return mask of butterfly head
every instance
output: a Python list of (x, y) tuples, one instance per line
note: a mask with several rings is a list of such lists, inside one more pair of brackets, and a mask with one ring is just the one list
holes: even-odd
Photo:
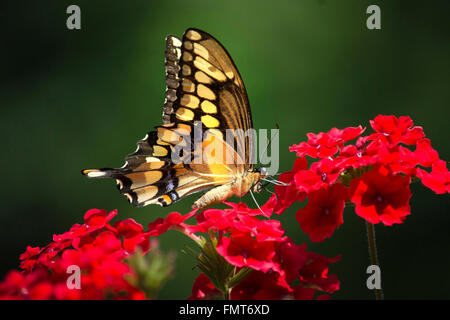
[(267, 175), (267, 168), (263, 167), (257, 169), (254, 169), (253, 173), (255, 178), (254, 177), (254, 182), (252, 187), (252, 191), (255, 192), (260, 192), (263, 188), (261, 185), (261, 179), (264, 179)]
[(258, 170), (260, 174), (260, 177), (261, 179), (266, 177), (267, 175), (267, 168), (263, 167), (262, 167), (256, 170)]

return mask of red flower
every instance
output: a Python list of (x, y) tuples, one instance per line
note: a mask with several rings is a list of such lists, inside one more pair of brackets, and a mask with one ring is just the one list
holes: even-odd
[(377, 160), (377, 156), (378, 148), (374, 148), (373, 144), (367, 146), (368, 136), (359, 137), (355, 145), (348, 145), (343, 147), (340, 152), (336, 160), (340, 168), (346, 169), (350, 167), (357, 168), (374, 164)]
[(357, 214), (371, 223), (375, 224), (381, 222), (386, 225), (391, 225), (395, 223), (402, 223), (406, 216), (410, 214), (409, 200), (412, 194), (409, 189), (410, 177), (399, 175), (394, 175), (384, 167), (378, 167), (371, 171), (365, 173), (363, 177), (352, 180), (351, 185), (351, 201), (356, 204), (355, 209)]
[(275, 253), (276, 243), (272, 241), (265, 241), (261, 242), (254, 239), (249, 234), (236, 231), (232, 233), (230, 238), (226, 237), (221, 237), (216, 248), (218, 253), (226, 259), (231, 264), (238, 267), (247, 267), (265, 272), (271, 269), (278, 270), (278, 267), (273, 260)]
[(308, 255), (306, 251), (306, 244), (301, 245), (297, 245), (293, 243), (292, 239), (288, 239), (288, 240), (281, 243), (278, 249), (277, 254), (282, 272), (284, 272), (284, 278), (285, 282), (289, 284), (294, 280), (298, 278), (300, 269), (304, 266), (308, 259)]
[(222, 293), (217, 289), (216, 289), (207, 276), (203, 273), (202, 273), (195, 279), (192, 290), (192, 295), (187, 299), (190, 300), (200, 300), (213, 299), (217, 298), (222, 297)]
[(425, 138), (423, 139), (418, 141), (416, 145), (416, 151), (415, 149), (414, 154), (416, 157), (416, 163), (422, 166), (429, 167), (431, 167), (435, 162), (439, 161), (439, 157), (438, 152), (431, 147), (431, 143), (429, 139)]
[(297, 187), (299, 191), (309, 193), (313, 191), (318, 190), (323, 187), (329, 185), (334, 184), (339, 176), (343, 172), (343, 168), (339, 167), (339, 163), (333, 161), (329, 159), (321, 159), (321, 160), (312, 164), (309, 170), (301, 170), (296, 173), (294, 179)]
[(26, 251), (22, 254), (20, 256), (20, 260), (22, 260), (20, 266), (22, 269), (31, 270), (34, 266), (39, 256), (40, 249), (39, 247), (35, 247), (27, 246)]
[(425, 136), (422, 127), (417, 126), (413, 127), (413, 122), (410, 117), (406, 116), (402, 116), (398, 118), (396, 116), (390, 115), (391, 116), (378, 115), (375, 119), (370, 121), (372, 127), (377, 133), (370, 135), (370, 139), (380, 139), (392, 145), (400, 143), (404, 143), (409, 145), (413, 145)]
[(105, 227), (110, 220), (114, 218), (117, 214), (117, 210), (114, 210), (109, 213), (105, 210), (101, 209), (89, 209), (85, 214), (84, 219), (85, 223), (82, 225), (77, 224), (73, 225), (71, 229), (67, 232), (62, 234), (53, 236), (53, 241), (58, 242), (65, 240), (71, 240), (77, 237), (87, 235)]
[(328, 258), (316, 253), (311, 252), (307, 252), (308, 257), (307, 261), (304, 265), (299, 272), (299, 278), (301, 283), (305, 286), (313, 288), (330, 293), (332, 293), (339, 289), (340, 283), (336, 275), (332, 274), (330, 275), (328, 274), (329, 264), (334, 263), (340, 260), (340, 256), (332, 258)]
[[(225, 233), (237, 231), (241, 233), (246, 233), (254, 237), (258, 241), (284, 241), (286, 237), (283, 237), (284, 232), (281, 228), (281, 223), (276, 220), (260, 220), (251, 215), (253, 211), (259, 211), (259, 209), (249, 209), (246, 205), (226, 203), (234, 209), (221, 210), (217, 209), (208, 209), (199, 213), (196, 217), (198, 222), (197, 225), (191, 226), (186, 225), (185, 227), (189, 233), (198, 232), (208, 232), (208, 230), (218, 231), (222, 233)], [(270, 202), (276, 198), (271, 198)]]
[(339, 227), (343, 222), (343, 213), (346, 199), (348, 198), (347, 188), (340, 184), (335, 184), (330, 187), (325, 187), (309, 194), (307, 206), (301, 209), (297, 212), (296, 218), (302, 230), (310, 236), (312, 242), (322, 242), (325, 238), (329, 238), (338, 226)]
[(360, 126), (358, 127), (350, 127), (343, 130), (333, 128), (327, 133), (321, 132), (317, 135), (313, 133), (308, 133), (308, 142), (303, 142), (298, 145), (294, 145), (289, 148), (291, 152), (296, 151), (298, 157), (303, 157), (307, 155), (314, 158), (327, 158), (335, 155), (345, 142), (353, 139), (362, 134), (366, 130)]
[(222, 210), (218, 209), (207, 209), (196, 215), (197, 225), (191, 225), (186, 227), (188, 231), (192, 233), (199, 232), (206, 233), (210, 229), (217, 231), (228, 232), (233, 229), (234, 221), (233, 221), (237, 213), (233, 210), (227, 209)]
[[(122, 259), (133, 253), (132, 248), (139, 245), (148, 250), (149, 242), (148, 236), (144, 234), (142, 226), (131, 219), (118, 221), (113, 228), (108, 222), (118, 213), (114, 210), (108, 214), (105, 210), (91, 209), (85, 215), (85, 224), (72, 226), (69, 231), (60, 235), (54, 235), (54, 241), (42, 249), (30, 247), (21, 256), (23, 273), (11, 272), (4, 282), (0, 283), (0, 298), (13, 299), (123, 299), (145, 299), (144, 293), (132, 285), (127, 279), (133, 280), (136, 276), (131, 268)], [(76, 266), (80, 268), (80, 280), (81, 288), (69, 288), (66, 282), (70, 276), (67, 272), (69, 266)]]
[(246, 203), (239, 203), (237, 204), (225, 201), (224, 203), (235, 210), (236, 213), (239, 214), (253, 216), (258, 216), (262, 215), (265, 217), (269, 217), (273, 214), (274, 208), (277, 203), (277, 198), (275, 194), (274, 193), (265, 204), (261, 206), (261, 211), (259, 208), (253, 209), (249, 208)]
[(156, 220), (148, 225), (148, 235), (154, 237), (158, 236), (164, 233), (170, 229), (178, 229), (181, 231), (188, 230), (186, 229), (187, 225), (183, 222), (191, 217), (196, 214), (197, 208), (184, 216), (177, 212), (170, 213), (165, 219), (161, 218), (156, 219)]
[(13, 270), (6, 275), (5, 280), (0, 285), (0, 300), (20, 300), (24, 299), (43, 300), (50, 299), (52, 292), (52, 284), (46, 279), (47, 275), (42, 269), (32, 274), (24, 274), (15, 270)]
[(294, 298), (297, 300), (312, 300), (314, 297), (316, 290), (315, 290), (312, 288), (306, 288), (302, 286), (296, 286), (294, 289)]
[(307, 170), (307, 162), (306, 158), (297, 158), (294, 163), (292, 170), (289, 172), (285, 172), (279, 176), (279, 180), (288, 186), (275, 185), (275, 192), (278, 197), (275, 207), (275, 213), (280, 214), (286, 209), (292, 205), (296, 201), (303, 201), (306, 196), (306, 193), (299, 191), (295, 184), (294, 178), (297, 172), (303, 170)]
[(99, 248), (103, 251), (104, 255), (105, 254), (111, 255), (117, 253), (118, 251), (121, 256), (125, 255), (122, 248), (122, 243), (113, 232), (109, 231), (104, 231), (97, 236), (92, 244), (92, 246)]
[[(294, 299), (299, 300), (313, 300), (317, 289), (305, 287), (302, 285), (297, 285), (290, 289), (278, 284), (277, 277), (277, 273), (269, 272), (270, 273), (265, 273), (258, 271), (254, 271), (245, 278), (231, 290), (230, 297), (231, 300), (290, 300)], [(316, 299), (321, 300), (326, 299), (327, 295), (319, 295)]]
[(269, 300), (292, 299), (291, 292), (286, 288), (277, 284), (277, 280), (278, 274), (273, 272), (265, 273), (258, 271), (253, 271), (231, 290), (230, 297), (231, 300)]
[(142, 225), (138, 224), (134, 219), (129, 218), (121, 221), (117, 221), (114, 225), (118, 236), (123, 238), (123, 248), (128, 252), (135, 252), (137, 245), (145, 254), (150, 248), (150, 240), (148, 236), (144, 233), (144, 229)]
[(400, 145), (390, 146), (392, 147), (383, 146), (378, 149), (377, 160), (377, 164), (383, 165), (385, 167), (393, 174), (401, 173), (409, 176), (413, 176), (416, 174), (417, 158), (411, 150)]
[(421, 180), (423, 184), (438, 194), (444, 194), (450, 192), (450, 174), (446, 166), (446, 161), (440, 160), (433, 163), (431, 173), (419, 168), (417, 171), (417, 175)]
[(253, 237), (258, 241), (283, 241), (287, 239), (283, 235), (284, 231), (281, 227), (281, 222), (277, 220), (260, 220), (250, 216), (242, 215), (237, 215), (234, 220), (233, 229), (243, 233), (247, 233)]

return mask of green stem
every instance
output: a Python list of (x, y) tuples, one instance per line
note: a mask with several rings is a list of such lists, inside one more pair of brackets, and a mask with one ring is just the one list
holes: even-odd
[(231, 291), (230, 289), (226, 289), (224, 293), (223, 291), (224, 300), (230, 300), (230, 291)]
[[(376, 244), (375, 235), (375, 228), (373, 224), (366, 221), (367, 234), (369, 251), (370, 261), (372, 265), (377, 265), (379, 268), (379, 263), (378, 261)], [(378, 289), (375, 289), (375, 294), (376, 300), (383, 300), (383, 293), (382, 288)]]
[(232, 288), (240, 282), (248, 275), (254, 270), (250, 268), (243, 268), (229, 280), (228, 287), (231, 288)]

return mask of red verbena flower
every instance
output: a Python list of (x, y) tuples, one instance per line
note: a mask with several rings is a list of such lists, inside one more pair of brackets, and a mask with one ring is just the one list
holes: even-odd
[(306, 251), (306, 244), (300, 245), (295, 244), (290, 238), (286, 241), (282, 242), (278, 248), (277, 253), (278, 262), (283, 273), (284, 279), (283, 283), (289, 284), (293, 281), (299, 277), (299, 271), (305, 264), (308, 260), (308, 255)]
[[(109, 213), (104, 210), (92, 209), (87, 211), (84, 218), (85, 223), (72, 226), (68, 232), (53, 236), (54, 241), (41, 249), (37, 247), (28, 247), (25, 253), (20, 256), (21, 260), (22, 272), (13, 271), (9, 273), (4, 282), (0, 283), (0, 299), (97, 299), (145, 299), (145, 293), (129, 282), (137, 276), (124, 260), (139, 246), (144, 253), (150, 249), (150, 241), (143, 231), (143, 227), (132, 219), (118, 221), (113, 227), (108, 222), (117, 214), (115, 210)], [(75, 266), (80, 270), (80, 287), (73, 288), (68, 286), (68, 269)]]
[(395, 145), (399, 143), (403, 143), (409, 145), (414, 145), (417, 141), (421, 139), (425, 136), (422, 127), (416, 126), (413, 127), (413, 122), (410, 117), (406, 116), (397, 117), (392, 115), (384, 116), (386, 115), (378, 115), (375, 119), (370, 121), (371, 126), (377, 132), (369, 136), (371, 140), (380, 139), (388, 143), (391, 145)]
[(417, 171), (417, 175), (421, 180), (423, 184), (432, 190), (437, 194), (444, 194), (450, 192), (450, 173), (447, 168), (446, 161), (440, 160), (433, 163), (431, 173), (419, 168)]
[(348, 197), (348, 193), (347, 188), (343, 185), (338, 183), (329, 187), (325, 187), (316, 191), (310, 193), (308, 197), (308, 204), (297, 212), (296, 218), (302, 230), (310, 236), (312, 242), (322, 242), (325, 238), (329, 238), (338, 226), (339, 227), (343, 222), (343, 214), (345, 203)]
[(53, 235), (53, 242), (60, 242), (64, 240), (72, 240), (78, 237), (88, 235), (108, 225), (108, 222), (114, 218), (117, 214), (117, 210), (114, 210), (109, 213), (105, 210), (101, 209), (89, 209), (85, 214), (84, 219), (85, 223), (81, 225), (77, 224), (73, 225), (69, 231), (65, 233), (58, 235)]
[(440, 161), (439, 156), (437, 151), (432, 148), (430, 139), (425, 138), (418, 141), (417, 141), (416, 145), (416, 149), (413, 153), (415, 157), (415, 160), (416, 164), (426, 167), (430, 167), (435, 163), (439, 161)]
[(275, 192), (277, 196), (277, 201), (275, 205), (275, 213), (280, 214), (289, 207), (296, 201), (302, 201), (306, 198), (306, 193), (299, 190), (295, 184), (294, 178), (297, 172), (301, 170), (307, 170), (307, 162), (306, 158), (302, 157), (295, 160), (293, 167), (291, 171), (282, 173), (279, 177), (279, 181), (287, 185), (285, 186), (279, 185), (275, 185)]
[[(243, 233), (247, 233), (259, 241), (280, 241), (285, 240), (283, 236), (284, 232), (281, 228), (281, 223), (277, 220), (260, 220), (256, 217), (257, 211), (261, 215), (266, 216), (272, 209), (276, 199), (273, 195), (266, 204), (261, 207), (264, 213), (263, 215), (259, 209), (251, 209), (242, 203), (236, 204), (225, 202), (232, 209), (207, 209), (196, 215), (197, 225), (185, 225), (186, 230), (191, 233), (200, 232), (205, 233), (209, 230), (217, 231), (224, 233), (237, 231)], [(268, 209), (270, 206), (271, 210)]]
[(329, 159), (322, 159), (319, 161), (314, 163), (310, 166), (309, 170), (300, 170), (295, 174), (294, 178), (296, 186), (299, 190), (308, 193), (317, 190), (321, 188), (335, 183), (339, 176), (344, 170), (344, 169), (339, 166), (339, 163)]
[(117, 221), (114, 225), (114, 227), (118, 236), (123, 238), (123, 247), (129, 254), (135, 251), (138, 246), (144, 254), (150, 249), (150, 239), (144, 232), (143, 226), (136, 222), (134, 219), (129, 218), (121, 221)]
[(320, 132), (319, 134), (309, 133), (307, 134), (308, 142), (303, 142), (297, 145), (294, 145), (289, 148), (291, 152), (296, 151), (298, 157), (309, 156), (313, 158), (328, 158), (334, 156), (343, 145), (344, 143), (357, 137), (363, 133), (366, 130), (360, 126), (358, 127), (351, 127), (340, 130), (342, 129), (332, 128), (328, 133)]
[(207, 276), (203, 272), (195, 279), (192, 290), (192, 295), (187, 300), (206, 300), (220, 298), (222, 297), (222, 293), (217, 289), (216, 289)]
[(351, 167), (356, 169), (357, 168), (367, 166), (376, 163), (378, 159), (376, 156), (378, 152), (378, 148), (374, 146), (374, 144), (367, 145), (368, 139), (368, 135), (363, 137), (359, 137), (355, 145), (347, 145), (342, 148), (338, 156), (335, 160), (340, 168), (346, 169)]
[[(339, 289), (339, 281), (334, 274), (328, 275), (328, 268), (329, 264), (338, 261), (341, 257), (331, 258), (327, 258), (318, 254), (305, 251), (305, 246), (300, 246), (294, 245), (290, 239), (284, 243), (279, 252), (284, 274), (271, 271), (267, 272), (254, 271), (233, 288), (230, 295), (231, 299), (259, 300), (263, 299), (267, 300), (284, 299), (314, 299), (315, 293), (319, 291), (331, 293)], [(290, 287), (289, 283), (296, 279), (301, 283)], [(319, 295), (315, 299), (327, 299), (329, 295)], [(281, 278), (286, 281), (281, 281)]]
[(318, 290), (330, 293), (332, 293), (339, 289), (340, 283), (336, 275), (332, 274), (328, 274), (329, 264), (334, 263), (340, 260), (340, 256), (332, 258), (328, 258), (319, 254), (311, 252), (307, 252), (308, 260), (300, 270), (299, 273), (299, 278), (301, 283), (305, 286), (317, 289)]
[(161, 218), (156, 219), (156, 220), (148, 225), (148, 235), (154, 237), (158, 236), (164, 233), (170, 229), (176, 229), (180, 231), (185, 233), (189, 233), (188, 226), (184, 222), (188, 219), (195, 215), (197, 208), (184, 216), (177, 212), (170, 213), (165, 219)]
[[(224, 203), (230, 207), (235, 210), (236, 213), (242, 215), (255, 216), (259, 216), (261, 215), (265, 217), (270, 217), (274, 211), (274, 209), (278, 202), (277, 197), (274, 193), (266, 203), (259, 208), (255, 209), (250, 208), (244, 203), (239, 203), (237, 204), (225, 201)], [(275, 213), (277, 213), (278, 214), (276, 210)]]
[(371, 223), (375, 224), (381, 222), (386, 225), (391, 225), (395, 223), (402, 223), (406, 216), (410, 214), (409, 200), (412, 194), (409, 189), (410, 179), (408, 176), (394, 175), (382, 165), (371, 171), (366, 172), (362, 177), (352, 180), (351, 184), (350, 199), (356, 205), (355, 210), (357, 214)]
[(274, 273), (275, 272), (266, 273), (258, 271), (253, 271), (231, 290), (230, 296), (231, 300), (269, 300), (292, 299), (292, 293), (285, 287), (279, 285), (277, 280), (278, 274)]
[(222, 237), (220, 238), (216, 248), (218, 253), (221, 255), (231, 264), (238, 267), (248, 267), (256, 270), (260, 270), (266, 272), (272, 269), (278, 270), (277, 266), (273, 260), (277, 243), (273, 241), (259, 241), (255, 239), (247, 233), (236, 231), (231, 233), (231, 237)]

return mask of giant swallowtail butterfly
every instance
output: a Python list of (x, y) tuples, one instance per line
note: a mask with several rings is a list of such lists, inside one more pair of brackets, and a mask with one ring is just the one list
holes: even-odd
[[(193, 193), (209, 190), (193, 203), (193, 208), (202, 208), (224, 200), (233, 195), (242, 197), (266, 175), (265, 168), (255, 169), (251, 157), (252, 142), (248, 130), (253, 128), (251, 112), (244, 84), (236, 67), (226, 50), (214, 37), (203, 31), (191, 28), (186, 31), (181, 39), (172, 35), (166, 37), (165, 65), (166, 73), (166, 100), (163, 108), (162, 125), (156, 127), (156, 131), (149, 132), (144, 139), (137, 142), (138, 147), (135, 152), (126, 156), (126, 164), (120, 168), (86, 169), (81, 172), (91, 178), (115, 178), (120, 192), (126, 196), (130, 202), (138, 206), (153, 204), (167, 206)], [(174, 161), (172, 156), (176, 147), (187, 141), (192, 141), (190, 152), (193, 157), (197, 146), (204, 148), (210, 147), (212, 142), (227, 152), (209, 152), (207, 156), (203, 156), (203, 161)], [(195, 138), (196, 124), (200, 124), (202, 132), (201, 139)], [(232, 143), (225, 136), (231, 128), (233, 135)], [(232, 163), (224, 160), (224, 153), (231, 154)], [(182, 159), (186, 159), (187, 155), (185, 151)]]

